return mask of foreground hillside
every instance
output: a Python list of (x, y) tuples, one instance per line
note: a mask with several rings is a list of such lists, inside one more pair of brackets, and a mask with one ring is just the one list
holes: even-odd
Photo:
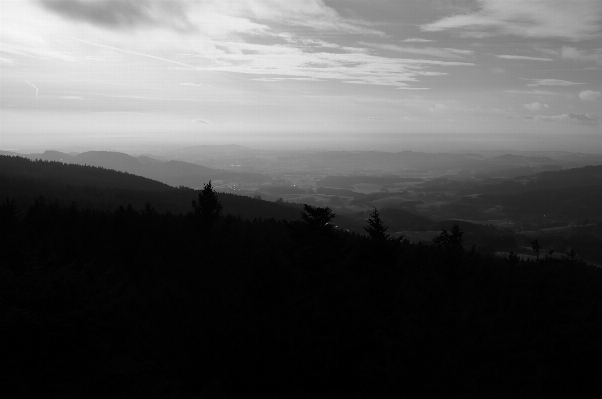
[[(210, 189), (198, 194), (190, 189), (189, 210), (178, 214), (157, 212), (151, 200), (142, 208), (90, 209), (74, 203), (63, 204), (38, 198), (25, 207), (9, 201), (0, 205), (0, 340), (2, 346), (0, 386), (14, 397), (106, 398), (111, 397), (231, 398), (248, 397), (250, 392), (263, 397), (465, 397), (552, 397), (568, 391), (571, 397), (596, 398), (602, 391), (600, 357), (602, 353), (602, 269), (589, 266), (575, 258), (557, 259), (543, 256), (535, 261), (486, 257), (463, 248), (463, 232), (456, 227), (439, 235), (431, 246), (387, 239), (373, 214), (370, 236), (343, 233), (324, 223), (330, 217), (327, 209), (306, 207), (301, 221), (247, 220), (233, 216), (218, 216), (219, 207)], [(131, 191), (152, 198), (153, 190)]]

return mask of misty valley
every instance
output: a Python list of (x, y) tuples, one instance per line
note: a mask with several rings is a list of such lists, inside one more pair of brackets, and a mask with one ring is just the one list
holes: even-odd
[(3, 369), (0, 384), (10, 397), (82, 397), (233, 398), (257, 392), (266, 397), (535, 397), (552, 397), (559, 392), (570, 392), (572, 397), (595, 398), (601, 390), (602, 322), (602, 213), (602, 156), (566, 153), (458, 154), (256, 150), (237, 146), (203, 146), (174, 152), (130, 155), (114, 151), (18, 153), (0, 153), (0, 337)]
[[(602, 264), (602, 209), (598, 204), (602, 203), (602, 155), (564, 152), (538, 152), (430, 153), (407, 151), (401, 152), (305, 150), (301, 151), (261, 150), (235, 145), (205, 145), (166, 151), (158, 148), (152, 153), (133, 155), (111, 151), (72, 153), (51, 151), (21, 155), (33, 159), (96, 166), (146, 177), (175, 187), (182, 186), (199, 189), (210, 179), (217, 192), (235, 194), (298, 207), (302, 204), (332, 208), (336, 212), (335, 224), (343, 229), (360, 234), (373, 208), (378, 208), (393, 237), (403, 237), (412, 242), (431, 241), (441, 230), (457, 223), (463, 227), (467, 246), (475, 245), (480, 252), (506, 256), (511, 252), (525, 259), (536, 257), (530, 242), (537, 239), (548, 256), (560, 257), (573, 250), (590, 263)], [(171, 211), (185, 211), (185, 203)]]

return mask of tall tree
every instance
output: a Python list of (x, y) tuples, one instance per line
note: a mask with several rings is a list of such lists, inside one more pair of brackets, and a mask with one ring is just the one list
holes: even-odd
[(388, 227), (386, 227), (380, 217), (378, 210), (374, 207), (374, 211), (370, 214), (370, 218), (366, 221), (368, 222), (368, 227), (364, 227), (364, 229), (368, 234), (373, 241), (380, 242), (388, 241), (390, 238), (390, 234), (387, 234)]
[(192, 203), (193, 211), (195, 215), (205, 227), (211, 226), (221, 215), (223, 208), (217, 197), (217, 195), (212, 186), (211, 181), (209, 181), (199, 193), (197, 200), (193, 200)]

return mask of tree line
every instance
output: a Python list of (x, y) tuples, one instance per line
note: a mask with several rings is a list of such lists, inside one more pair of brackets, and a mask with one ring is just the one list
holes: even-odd
[[(2, 348), (0, 386), (17, 397), (246, 397), (251, 391), (270, 397), (484, 397), (539, 397), (570, 389), (574, 397), (591, 397), (600, 391), (602, 340), (602, 271), (575, 258), (542, 257), (535, 261), (485, 256), (464, 247), (462, 230), (457, 226), (443, 231), (432, 243), (411, 244), (402, 238), (392, 239), (375, 208), (366, 224), (364, 236), (335, 228), (336, 215), (328, 208), (305, 206), (299, 220), (247, 219), (226, 214), (210, 182), (192, 197), (188, 213), (157, 212), (150, 203), (139, 209), (126, 205), (112, 211), (50, 202), (40, 197), (24, 210), (8, 198), (0, 207), (0, 340)], [(578, 378), (565, 378), (578, 370)]]

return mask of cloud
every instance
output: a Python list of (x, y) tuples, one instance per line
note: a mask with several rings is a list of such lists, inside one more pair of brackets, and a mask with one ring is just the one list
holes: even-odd
[(252, 79), (250, 80), (256, 81), (271, 82), (275, 82), (288, 80), (299, 81), (321, 81), (321, 79), (308, 77), (286, 77), (288, 78), (280, 77), (272, 77), (270, 78), (258, 78)]
[(241, 15), (254, 20), (271, 21), (280, 24), (292, 26), (305, 26), (321, 31), (340, 31), (353, 34), (366, 34), (380, 36), (387, 36), (383, 32), (373, 28), (371, 24), (365, 21), (354, 19), (344, 18), (322, 0), (240, 0), (236, 1), (206, 0), (217, 4), (221, 13)]
[(549, 108), (549, 105), (540, 103), (538, 102), (534, 102), (529, 104), (524, 104), (524, 107), (529, 110), (532, 111), (537, 111), (541, 110), (545, 108)]
[(522, 80), (527, 80), (533, 82), (529, 84), (527, 84), (528, 87), (551, 86), (566, 86), (581, 85), (586, 83), (580, 83), (567, 81), (563, 80), (553, 79), (524, 79)]
[(9, 66), (14, 64), (14, 60), (6, 57), (0, 57), (0, 64), (3, 65)]
[(438, 48), (428, 47), (424, 48), (408, 47), (404, 47), (391, 44), (384, 44), (360, 42), (358, 44), (380, 49), (413, 54), (435, 57), (454, 59), (463, 59), (465, 55), (470, 55), (474, 51), (449, 48)]
[(495, 67), (494, 69), (493, 67), (491, 71), (496, 74), (505, 74), (506, 72), (503, 68)]
[(446, 17), (435, 22), (421, 26), (423, 31), (434, 32), (450, 30), (458, 32), (461, 36), (474, 37), (485, 37), (497, 35), (511, 35), (532, 38), (560, 38), (575, 41), (601, 38), (600, 26), (602, 19), (602, 2), (598, 0), (500, 0), (473, 0), (472, 12)]
[(552, 59), (548, 58), (543, 58), (533, 57), (514, 55), (496, 55), (496, 57), (501, 59), (520, 60), (541, 61), (553, 61)]
[(411, 38), (403, 40), (403, 42), (408, 43), (417, 43), (432, 42), (433, 40), (418, 38)]
[(504, 90), (504, 92), (509, 94), (513, 94), (538, 95), (556, 95), (557, 93), (549, 91), (537, 90)]
[(132, 28), (140, 26), (164, 26), (184, 31), (191, 31), (196, 30), (187, 17), (188, 1), (179, 0), (163, 1), (141, 0), (38, 0), (38, 3), (48, 10), (52, 11), (66, 18), (112, 28)]
[(580, 99), (584, 101), (598, 101), (602, 99), (602, 93), (597, 91), (587, 90), (580, 92), (579, 95)]
[(396, 58), (373, 55), (366, 52), (333, 52), (316, 51), (290, 44), (269, 45), (227, 41), (215, 43), (223, 53), (213, 57), (216, 62), (212, 65), (192, 68), (190, 70), (231, 72), (260, 75), (258, 79), (273, 81), (279, 78), (305, 78), (325, 80), (335, 80), (346, 83), (359, 84), (384, 85), (399, 87), (406, 87), (408, 82), (417, 82), (420, 76), (430, 76), (445, 75), (445, 72), (430, 70), (435, 67), (473, 66), (473, 63), (438, 60)]
[(68, 100), (82, 100), (84, 99), (80, 96), (62, 96), (59, 98), (63, 99)]
[(386, 34), (374, 28), (366, 21), (344, 18), (321, 0), (238, 0), (232, 1), (212, 0), (34, 0), (46, 9), (71, 20), (81, 21), (108, 28), (164, 27), (185, 32), (201, 31), (214, 38), (218, 32), (245, 32), (257, 28), (255, 21), (273, 22), (290, 26), (303, 26), (322, 31), (339, 31), (355, 34), (367, 34), (385, 37)]
[(547, 122), (558, 123), (573, 124), (587, 126), (597, 126), (600, 124), (600, 120), (596, 116), (588, 114), (568, 113), (562, 115), (550, 116), (538, 115), (525, 117), (525, 119)]
[(567, 59), (583, 62), (594, 62), (602, 66), (602, 49), (598, 49), (591, 52), (592, 53), (572, 47), (568, 46), (563, 46), (561, 52), (562, 58)]
[(208, 121), (203, 119), (195, 119), (194, 122), (202, 124), (212, 124)]

